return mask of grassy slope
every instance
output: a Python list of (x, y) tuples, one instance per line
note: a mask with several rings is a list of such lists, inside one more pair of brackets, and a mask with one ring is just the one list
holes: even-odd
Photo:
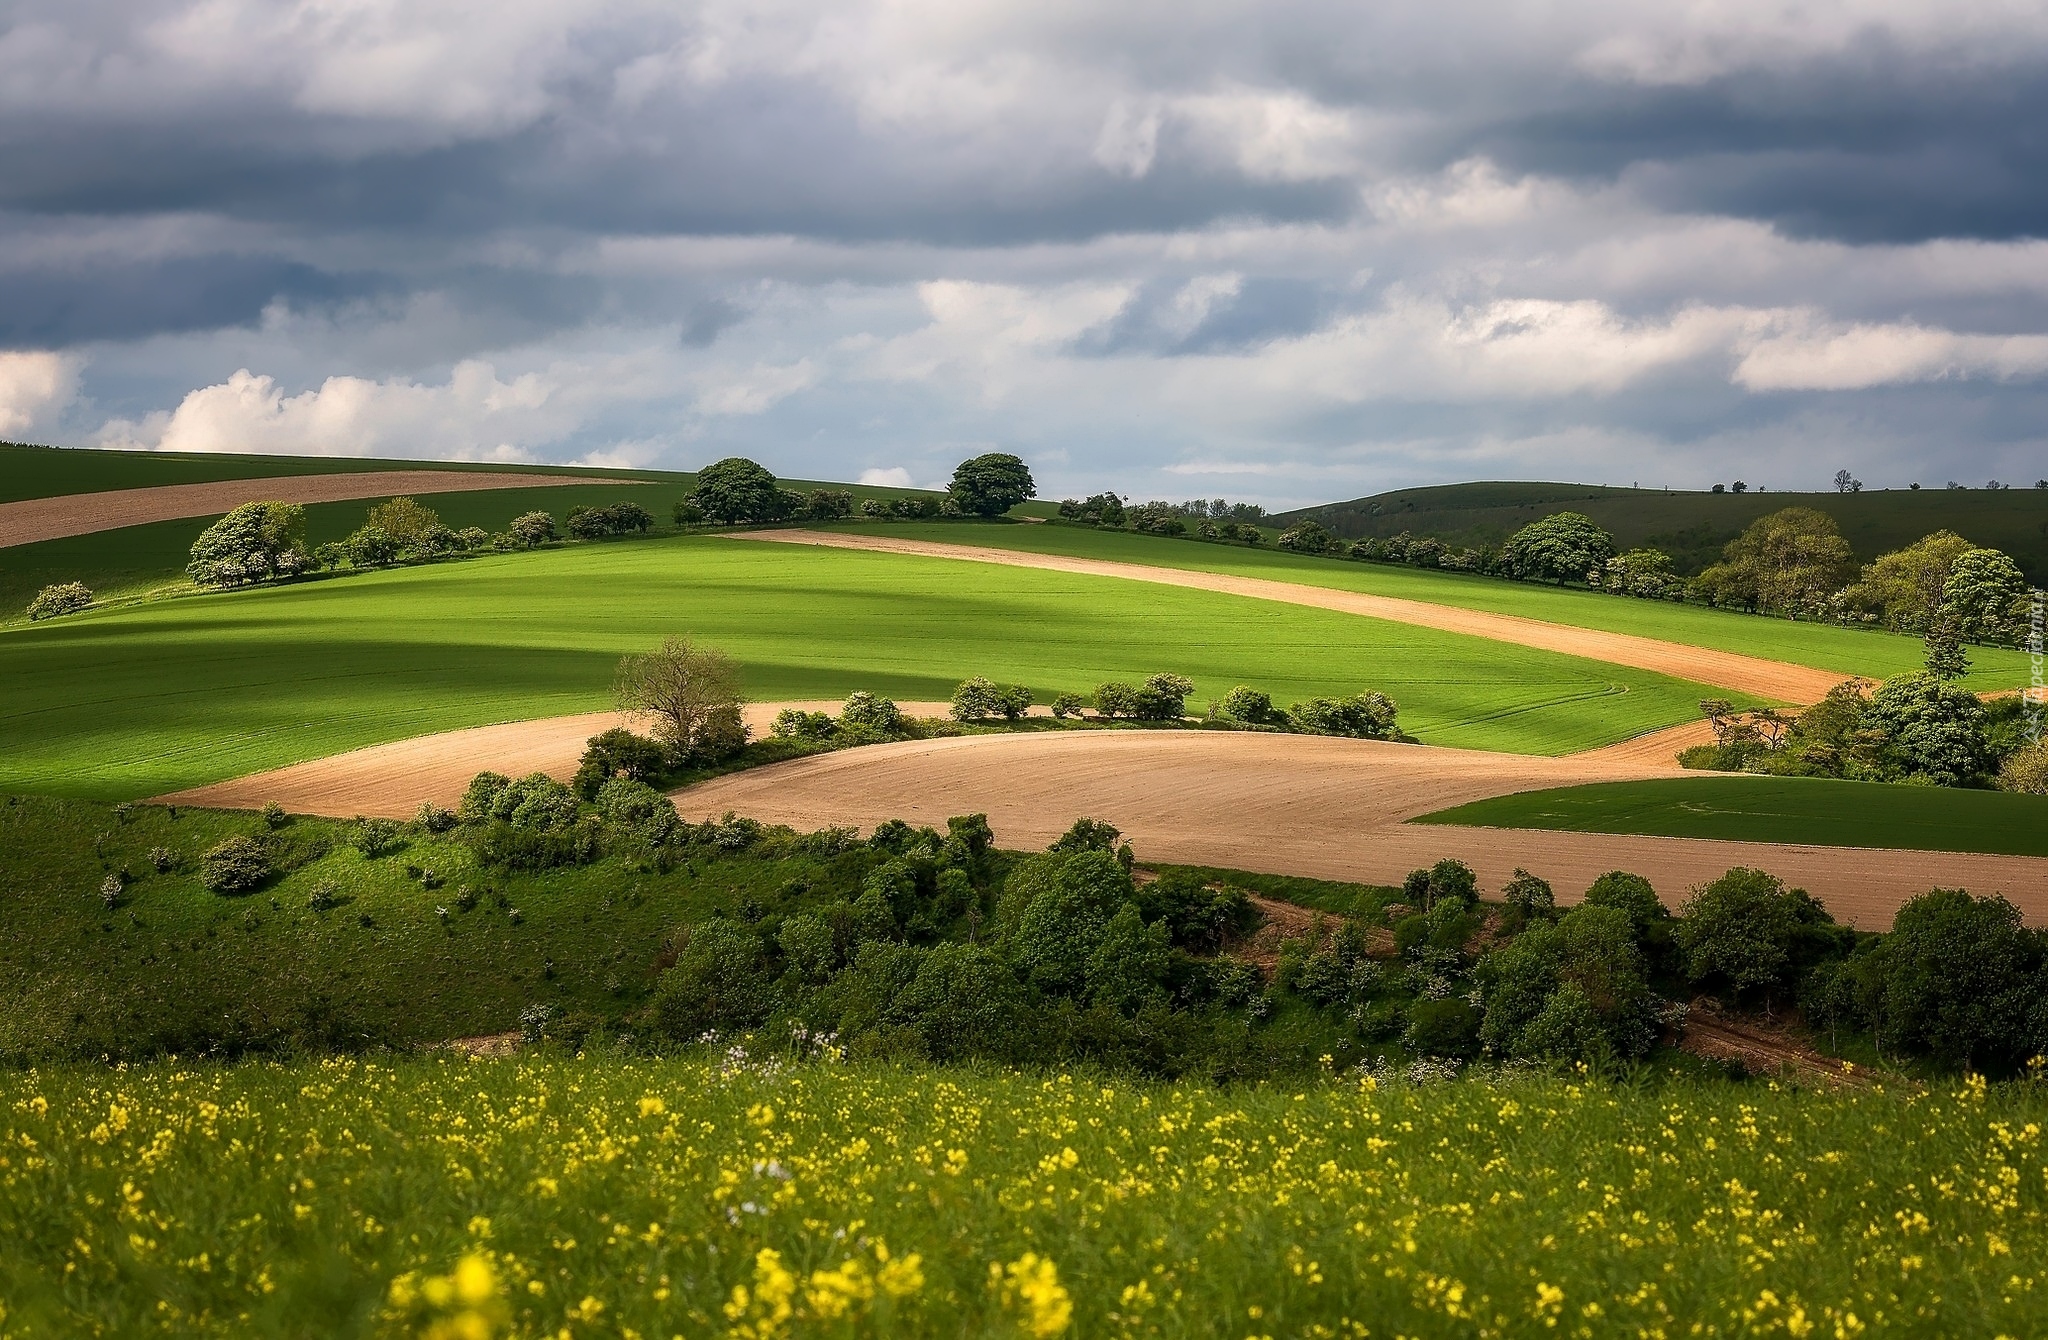
[(980, 673), (1028, 684), (1043, 696), (1170, 668), (1195, 678), (1197, 705), (1239, 683), (1258, 683), (1282, 702), (1377, 687), (1397, 697), (1406, 729), (1433, 743), (1563, 753), (1689, 718), (1704, 687), (1546, 652), (1506, 655), (1491, 641), (1267, 602), (1063, 574), (708, 538), (674, 538), (569, 547), (129, 607), (1, 630), (0, 787), (54, 794), (131, 798), (422, 732), (604, 707), (617, 656), (686, 631), (727, 649), (746, 666), (748, 691), (760, 699), (830, 697), (863, 687), (907, 698), (944, 698), (965, 675)]
[[(1235, 1088), (925, 1067), (798, 1066), (589, 1055), (239, 1066), (63, 1067), (0, 1075), (0, 1290), (22, 1335), (230, 1334), (248, 1336), (715, 1334), (743, 1322), (762, 1334), (946, 1337), (1016, 1335), (2037, 1335), (2048, 1283), (2040, 1085), (1831, 1092), (1729, 1082), (1616, 1086), (1556, 1076), (1362, 1091), (1354, 1078)], [(483, 1260), (477, 1313), (403, 1312), (406, 1271), (440, 1278), (471, 1253)], [(796, 1315), (777, 1324), (764, 1316), (784, 1296)], [(880, 1246), (898, 1266), (879, 1290)], [(847, 1309), (831, 1322), (815, 1316), (834, 1297)], [(828, 1291), (843, 1269), (865, 1287)], [(1025, 1272), (1034, 1292), (999, 1286)]]
[[(1880, 679), (1919, 667), (1925, 652), (1920, 640), (1889, 633), (1759, 617), (1696, 606), (1638, 600), (1482, 576), (1310, 556), (1231, 545), (1057, 525), (890, 524), (887, 534), (925, 540), (963, 542), (1023, 550), (1250, 576), (1402, 598), (1660, 639)], [(2020, 651), (1975, 647), (1968, 649), (1975, 668), (1967, 682), (1975, 690), (2013, 688), (2029, 683), (2029, 661)]]
[(1428, 815), (1416, 822), (1822, 845), (2048, 856), (2048, 798), (2002, 792), (1942, 789), (1805, 778), (1715, 776), (1601, 784), (1530, 792), (1485, 800)]
[(1952, 530), (1979, 544), (2004, 549), (2037, 582), (2048, 582), (2048, 490), (2031, 489), (2029, 478), (2006, 490), (1947, 490), (1934, 481), (1921, 490), (1867, 491), (1859, 494), (1754, 492), (1741, 495), (1545, 483), (1485, 482), (1412, 489), (1305, 509), (1288, 517), (1312, 516), (1345, 538), (1390, 537), (1402, 531), (1438, 536), (1458, 545), (1497, 544), (1530, 521), (1562, 509), (1582, 512), (1613, 533), (1622, 546), (1653, 545), (1673, 554), (1685, 571), (1693, 572), (1718, 558), (1722, 546), (1758, 517), (1788, 506), (1814, 507), (1834, 516), (1859, 559), (1865, 562), (1941, 528)]

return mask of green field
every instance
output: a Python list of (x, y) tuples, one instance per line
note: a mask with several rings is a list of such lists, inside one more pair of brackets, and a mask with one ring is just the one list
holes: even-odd
[[(1067, 525), (891, 523), (888, 535), (1250, 576), (1407, 599), (1665, 640), (1880, 679), (1920, 667), (1925, 651), (1920, 639), (1884, 632), (1761, 617), (1691, 605), (1646, 601), (1483, 576), (1353, 561)], [(1966, 683), (1980, 692), (2028, 684), (2031, 664), (2022, 652), (1999, 648), (1968, 647), (1974, 668)]]
[(1240, 682), (1261, 685), (1279, 701), (1379, 688), (1401, 703), (1403, 728), (1431, 743), (1555, 754), (1598, 745), (1692, 717), (1705, 687), (1571, 657), (1503, 649), (1491, 641), (1274, 603), (1089, 577), (886, 555), (688, 537), (573, 546), (126, 607), (1, 630), (0, 787), (40, 793), (128, 799), (427, 731), (605, 707), (617, 656), (686, 631), (727, 649), (745, 666), (749, 694), (763, 700), (836, 697), (861, 687), (908, 699), (947, 698), (959, 680), (975, 672), (1027, 684), (1044, 697), (1169, 668), (1196, 680), (1196, 706)]
[(1805, 778), (1711, 776), (1597, 784), (1529, 792), (1484, 800), (1425, 816), (1413, 822), (1836, 846), (2048, 856), (2048, 798), (2013, 793)]
[(1648, 545), (1666, 550), (1688, 575), (1719, 559), (1722, 546), (1759, 517), (1789, 506), (1813, 507), (1834, 517), (1859, 560), (1866, 562), (1942, 528), (2010, 554), (2035, 583), (2048, 582), (2048, 490), (2034, 489), (2030, 478), (2005, 481), (2017, 486), (1995, 492), (1977, 487), (1949, 491), (1942, 480), (1923, 480), (1923, 489), (1868, 490), (1860, 493), (1749, 492), (1743, 495), (1534, 482), (1479, 482), (1404, 490), (1298, 510), (1278, 521), (1312, 517), (1344, 538), (1391, 537), (1404, 531), (1462, 546), (1498, 545), (1526, 523), (1558, 510), (1580, 511), (1613, 534), (1622, 548)]
[(1710, 1082), (1613, 1086), (1564, 1078), (1369, 1087), (1350, 1075), (1286, 1087), (1153, 1084), (1086, 1075), (823, 1064), (769, 1066), (772, 1039), (747, 1059), (334, 1060), (229, 1067), (200, 1063), (0, 1073), (0, 1293), (10, 1334), (291, 1336), (704, 1335), (1076, 1336), (1685, 1335), (2037, 1335), (2048, 1281), (2048, 1183), (2040, 1133), (2048, 1103), (2040, 1085), (1832, 1092)]

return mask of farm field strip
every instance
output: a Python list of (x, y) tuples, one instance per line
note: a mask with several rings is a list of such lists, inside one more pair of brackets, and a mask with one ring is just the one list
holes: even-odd
[(484, 557), (272, 588), (132, 605), (0, 630), (0, 788), (115, 800), (140, 798), (437, 731), (604, 708), (618, 657), (684, 632), (727, 650), (745, 668), (747, 696), (760, 700), (839, 698), (859, 688), (914, 702), (947, 698), (961, 679), (980, 673), (1049, 695), (1171, 669), (1196, 681), (1195, 707), (1241, 683), (1257, 684), (1281, 703), (1379, 688), (1400, 702), (1404, 729), (1430, 743), (1538, 754), (1582, 751), (1692, 719), (1710, 686), (1539, 651), (1502, 656), (1500, 643), (1397, 623), (1202, 591), (1144, 587), (1097, 577), (808, 547), (673, 537)]
[(1653, 768), (1621, 752), (1546, 759), (1318, 737), (1152, 732), (990, 736), (881, 745), (782, 763), (719, 778), (674, 793), (685, 817), (698, 821), (732, 811), (806, 830), (837, 824), (867, 827), (890, 817), (935, 824), (952, 814), (981, 810), (1008, 844), (1026, 848), (1048, 843), (1081, 815), (1118, 825), (1144, 859), (1366, 883), (1397, 884), (1408, 871), (1450, 856), (1473, 866), (1484, 888), (1498, 890), (1519, 866), (1552, 881), (1562, 901), (1571, 902), (1601, 873), (1621, 868), (1645, 875), (1674, 907), (1688, 889), (1739, 865), (1765, 869), (1820, 896), (1837, 919), (1880, 930), (1906, 899), (1938, 886), (2004, 893), (2036, 924), (2048, 923), (2048, 858), (1411, 824), (1405, 820), (1485, 797), (1567, 784), (1671, 776), (1676, 764)]
[(45, 497), (0, 503), (0, 548), (177, 519), (220, 515), (243, 503), (256, 500), (296, 503), (319, 503), (396, 496), (582, 484), (614, 485), (643, 483), (632, 479), (546, 474), (488, 473), (423, 469), (298, 475), (179, 484)]
[(1713, 649), (1402, 598), (1216, 572), (852, 532), (771, 530), (733, 533), (733, 539), (869, 550), (895, 554), (1033, 568), (1190, 588), (1331, 610), (1462, 634), (1705, 682), (1723, 689), (1780, 702), (1801, 704), (1816, 701), (1843, 678), (1832, 672)]
[[(1751, 615), (1687, 604), (1630, 599), (1586, 590), (1394, 565), (1331, 559), (1280, 551), (1059, 525), (988, 525), (968, 527), (955, 523), (890, 523), (882, 533), (907, 539), (956, 544), (968, 533), (975, 545), (1010, 551), (1140, 564), (1178, 570), (1224, 573), (1382, 596), (1717, 650), (1831, 672), (1837, 681), (1855, 676), (1880, 679), (1919, 668), (1925, 651), (1919, 638), (1875, 630)], [(2009, 689), (2029, 683), (2030, 666), (2024, 654), (2012, 649), (1972, 646), (1968, 652), (1975, 665), (1965, 684), (1977, 692)]]

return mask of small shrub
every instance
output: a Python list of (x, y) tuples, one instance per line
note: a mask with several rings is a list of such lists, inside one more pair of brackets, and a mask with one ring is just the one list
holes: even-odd
[(962, 722), (977, 722), (999, 717), (1005, 720), (1017, 720), (1028, 712), (1033, 695), (1026, 686), (998, 684), (982, 676), (976, 676), (961, 683), (953, 696), (950, 713), (954, 720)]
[(1112, 719), (1135, 719), (1141, 711), (1142, 702), (1139, 689), (1130, 683), (1113, 681), (1099, 684), (1094, 692), (1094, 706), (1099, 715)]
[(217, 893), (239, 893), (254, 889), (272, 874), (268, 852), (263, 843), (251, 837), (233, 837), (223, 841), (202, 855), (200, 865), (200, 877), (203, 887)]
[(1071, 693), (1063, 693), (1056, 696), (1051, 706), (1052, 715), (1057, 719), (1081, 718), (1090, 701), (1082, 695)]
[(165, 846), (153, 846), (147, 854), (147, 858), (153, 869), (159, 873), (167, 873), (175, 867), (178, 861), (177, 853)]
[(830, 739), (836, 729), (833, 718), (826, 712), (808, 712), (793, 708), (786, 708), (779, 712), (771, 724), (771, 733), (774, 737), (800, 740), (821, 741)]
[(1193, 681), (1183, 676), (1167, 673), (1150, 675), (1137, 691), (1137, 715), (1140, 719), (1158, 721), (1177, 721), (1185, 715), (1185, 700), (1194, 691)]
[(545, 511), (533, 511), (519, 515), (511, 522), (507, 532), (514, 544), (523, 549), (530, 549), (557, 539), (557, 533), (553, 517)]
[(1517, 866), (1503, 890), (1503, 899), (1508, 906), (1520, 912), (1526, 917), (1546, 915), (1555, 909), (1555, 897), (1551, 886), (1546, 881)]
[(308, 903), (310, 909), (317, 912), (329, 910), (340, 904), (339, 887), (332, 880), (323, 880), (314, 886), (309, 894)]
[(402, 832), (401, 825), (392, 819), (359, 817), (351, 825), (349, 841), (366, 859), (378, 859), (398, 847)]
[(447, 808), (435, 805), (431, 802), (423, 802), (416, 813), (415, 822), (422, 830), (430, 834), (441, 834), (450, 830), (457, 824), (457, 816)]
[(282, 828), (288, 821), (288, 816), (281, 805), (274, 801), (265, 805), (261, 811), (261, 815), (267, 827), (273, 830)]
[(79, 611), (90, 606), (94, 598), (92, 591), (81, 582), (70, 582), (44, 586), (26, 608), (28, 620), (38, 621)]
[(643, 783), (619, 776), (607, 782), (596, 797), (596, 804), (605, 821), (657, 842), (666, 839), (680, 822), (673, 802), (663, 793)]
[(477, 773), (469, 784), (458, 807), (458, 818), (465, 823), (481, 823), (491, 818), (492, 809), (498, 797), (511, 783), (510, 778), (491, 771)]
[(893, 735), (902, 730), (904, 718), (895, 701), (864, 691), (857, 691), (849, 695), (840, 713), (839, 724), (843, 728), (883, 735)]
[(1247, 686), (1240, 685), (1233, 688), (1217, 703), (1218, 714), (1229, 719), (1250, 724), (1265, 723), (1275, 716), (1270, 695)]
[(104, 907), (111, 911), (116, 907), (124, 888), (124, 879), (119, 871), (107, 874), (102, 881), (99, 892)]
[(1343, 699), (1319, 698), (1296, 704), (1289, 710), (1296, 729), (1306, 733), (1368, 739), (1392, 739), (1398, 735), (1397, 706), (1391, 698), (1376, 692), (1370, 692)]
[(1478, 1011), (1465, 1001), (1457, 999), (1423, 1000), (1410, 1007), (1405, 1042), (1411, 1050), (1423, 1056), (1449, 1058), (1468, 1058), (1476, 1049), (1480, 1019)]
[(607, 780), (622, 776), (638, 782), (654, 783), (666, 772), (670, 759), (669, 749), (659, 741), (636, 734), (624, 728), (613, 728), (590, 738), (570, 785), (585, 800), (593, 799)]

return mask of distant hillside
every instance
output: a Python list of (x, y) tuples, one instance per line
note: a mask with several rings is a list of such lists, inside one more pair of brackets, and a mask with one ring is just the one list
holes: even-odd
[(1343, 538), (1389, 537), (1404, 531), (1470, 547), (1499, 543), (1529, 521), (1564, 509), (1585, 513), (1613, 534), (1621, 547), (1654, 546), (1672, 554), (1682, 572), (1692, 574), (1718, 558), (1722, 546), (1760, 516), (1789, 506), (1809, 506), (1833, 515), (1861, 561), (1940, 529), (1953, 530), (1974, 543), (2006, 551), (2036, 583), (2048, 582), (2048, 489), (1956, 490), (1716, 494), (1539, 482), (1482, 482), (1399, 490), (1360, 499), (1307, 508), (1276, 518), (1277, 525), (1311, 518)]

